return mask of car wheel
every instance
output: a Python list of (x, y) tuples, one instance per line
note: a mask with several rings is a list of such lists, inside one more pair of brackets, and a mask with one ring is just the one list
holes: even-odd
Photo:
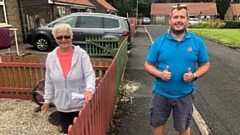
[(51, 46), (49, 41), (46, 37), (40, 36), (42, 37), (37, 37), (35, 41), (35, 47), (40, 51), (47, 51), (51, 49)]

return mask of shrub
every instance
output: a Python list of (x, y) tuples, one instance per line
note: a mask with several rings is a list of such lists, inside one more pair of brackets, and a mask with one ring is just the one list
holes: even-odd
[(225, 24), (225, 28), (240, 28), (240, 21), (225, 21), (226, 25)]
[(225, 28), (226, 23), (214, 22), (209, 22), (203, 21), (203, 22), (196, 24), (192, 24), (187, 27), (191, 28)]
[(219, 24), (215, 27), (218, 28), (225, 28), (226, 23), (217, 23)]

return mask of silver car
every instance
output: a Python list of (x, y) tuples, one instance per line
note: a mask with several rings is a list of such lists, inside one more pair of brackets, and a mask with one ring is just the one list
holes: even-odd
[(201, 22), (202, 21), (197, 18), (190, 18), (189, 20), (189, 24), (196, 24)]
[(53, 26), (58, 23), (67, 23), (71, 25), (73, 30), (73, 44), (75, 45), (79, 45), (83, 48), (85, 47), (86, 41), (86, 37), (118, 38), (121, 39), (124, 37), (128, 36), (128, 49), (129, 51), (132, 47), (131, 30), (130, 25), (127, 18), (122, 17), (115, 15), (100, 13), (94, 13), (81, 12), (77, 13), (73, 13), (69, 15), (60, 18), (44, 26), (39, 27), (31, 30), (28, 33), (27, 39), (27, 43), (28, 43), (36, 47), (38, 50), (43, 51), (51, 50), (57, 45), (51, 33), (52, 31)]
[(142, 20), (142, 24), (150, 24), (151, 22), (150, 18), (148, 17), (143, 17)]

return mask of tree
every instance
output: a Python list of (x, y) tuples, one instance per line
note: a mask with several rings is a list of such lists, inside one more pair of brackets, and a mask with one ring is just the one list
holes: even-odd
[(216, 3), (219, 16), (219, 18), (223, 20), (224, 18), (224, 16), (227, 10), (230, 5), (230, 0), (217, 0)]
[(121, 16), (127, 17), (127, 12), (129, 16), (133, 16), (134, 14), (134, 6), (132, 0), (123, 0), (120, 2), (117, 0), (108, 0), (106, 1), (118, 10), (118, 15)]
[[(146, 16), (150, 16), (151, 4), (154, 3), (174, 3), (193, 2), (212, 2), (215, 0), (138, 0), (138, 16), (141, 17)], [(137, 0), (121, 0), (121, 2), (118, 1), (120, 0), (107, 0), (107, 2), (108, 2), (116, 8), (118, 9), (119, 13), (119, 15), (124, 16), (126, 16), (127, 11), (130, 17), (135, 17), (136, 15)], [(224, 19), (224, 16), (227, 10), (230, 5), (231, 0), (216, 0), (216, 4), (219, 16), (217, 16), (221, 19)], [(240, 0), (232, 0), (233, 3), (240, 3)]]

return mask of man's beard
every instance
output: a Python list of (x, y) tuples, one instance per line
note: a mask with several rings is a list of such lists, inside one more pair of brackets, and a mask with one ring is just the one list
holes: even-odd
[(185, 28), (181, 30), (175, 30), (171, 28), (171, 32), (177, 35), (179, 35), (183, 34), (186, 30), (186, 28)]
[(185, 27), (181, 30), (175, 30), (174, 28), (170, 28), (171, 32), (177, 35), (180, 35), (187, 31), (187, 28)]

